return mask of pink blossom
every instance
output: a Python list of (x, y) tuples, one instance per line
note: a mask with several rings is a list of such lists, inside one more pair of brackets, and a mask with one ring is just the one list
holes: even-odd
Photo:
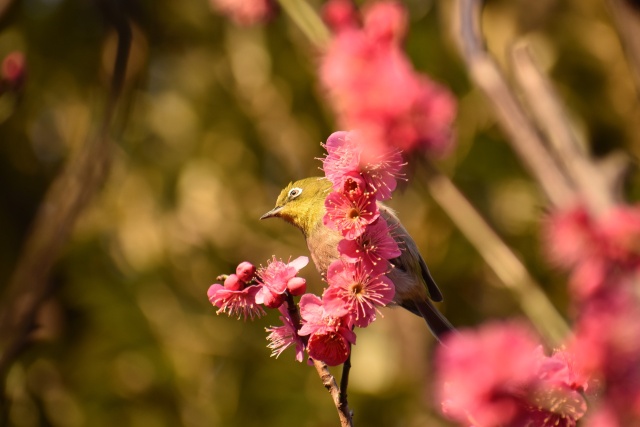
[(229, 17), (235, 23), (243, 26), (247, 26), (267, 21), (273, 14), (275, 10), (275, 3), (271, 0), (209, 0), (212, 8)]
[(378, 151), (386, 151), (391, 147), (401, 148), (407, 151), (422, 148), (433, 154), (441, 155), (448, 151), (452, 137), (452, 125), (455, 115), (455, 100), (447, 90), (433, 82), (426, 76), (416, 73), (398, 44), (406, 28), (406, 15), (399, 4), (394, 2), (376, 2), (365, 11), (363, 28), (341, 27), (330, 44), (323, 59), (320, 71), (321, 80), (328, 93), (329, 98), (339, 116), (340, 124), (344, 127), (362, 132), (367, 142), (366, 154)]
[(385, 219), (380, 217), (366, 228), (363, 234), (352, 240), (344, 239), (339, 242), (338, 249), (343, 258), (350, 262), (361, 262), (364, 269), (374, 274), (378, 274), (386, 272), (389, 266), (388, 260), (399, 257), (401, 254), (398, 244), (390, 234), (390, 230)]
[(403, 39), (406, 34), (408, 17), (406, 11), (402, 5), (395, 1), (381, 1), (369, 4), (364, 13), (364, 30), (369, 38), (382, 44), (387, 43), (398, 43)]
[(378, 151), (375, 156), (372, 154), (367, 163), (363, 165), (361, 172), (368, 186), (375, 195), (378, 200), (384, 200), (389, 199), (397, 184), (397, 179), (403, 175), (401, 171), (405, 164), (399, 151), (394, 149), (384, 151)]
[(597, 219), (591, 218), (584, 208), (580, 206), (571, 210), (555, 213), (546, 221), (545, 232), (548, 251), (552, 259), (561, 266), (570, 269), (571, 274), (569, 283), (574, 295), (579, 302), (583, 302), (604, 289), (623, 282), (622, 278), (627, 274), (634, 274), (640, 270), (640, 208), (625, 206), (614, 209)]
[(284, 301), (285, 297), (284, 293), (287, 289), (287, 285), (290, 279), (294, 278), (301, 269), (308, 264), (308, 257), (301, 256), (287, 264), (273, 257), (266, 267), (260, 268), (257, 273), (260, 283), (260, 288), (256, 295), (256, 302), (259, 304), (264, 304), (268, 307), (273, 308), (279, 307)]
[(357, 12), (353, 3), (351, 0), (329, 0), (324, 4), (322, 11), (322, 17), (324, 21), (335, 33), (345, 29), (358, 27), (358, 19)]
[(355, 200), (351, 200), (342, 193), (334, 192), (329, 194), (325, 200), (326, 213), (323, 219), (324, 225), (339, 232), (347, 239), (354, 239), (363, 233), (367, 225), (372, 223), (380, 216), (375, 199), (371, 194), (364, 194), (359, 198)]
[[(348, 132), (340, 131), (332, 134), (324, 146), (327, 151), (327, 155), (323, 160), (323, 169), (327, 178), (332, 182), (334, 190), (338, 192), (347, 190), (347, 186), (353, 188), (358, 186), (358, 191), (375, 194), (377, 200), (384, 200), (390, 198), (392, 192), (396, 187), (396, 179), (402, 176), (401, 168), (405, 165), (399, 150), (385, 146), (380, 148), (372, 148), (373, 141), (368, 140), (362, 132)], [(360, 188), (362, 179), (366, 185), (366, 189)]]
[(324, 147), (327, 151), (327, 155), (323, 160), (323, 170), (327, 178), (333, 185), (334, 191), (340, 191), (344, 184), (345, 177), (354, 174), (358, 174), (361, 149), (354, 141), (352, 132), (338, 131), (330, 135)]
[(236, 270), (236, 274), (241, 281), (248, 283), (252, 281), (255, 275), (256, 271), (256, 267), (252, 264), (246, 261), (244, 261), (237, 266)]
[(217, 314), (221, 312), (226, 313), (230, 316), (244, 317), (245, 321), (248, 316), (252, 319), (255, 317), (260, 317), (266, 313), (260, 305), (256, 304), (256, 295), (260, 288), (256, 285), (249, 286), (241, 290), (233, 290), (225, 289), (222, 285), (214, 284), (209, 287), (207, 294), (210, 302), (218, 308)]
[(346, 263), (341, 260), (336, 260), (329, 267), (327, 273), (327, 280), (330, 287), (323, 293), (323, 302), (325, 309), (330, 311), (352, 313), (355, 326), (366, 327), (376, 319), (377, 307), (384, 306), (392, 302), (395, 291), (393, 283), (383, 274), (372, 274), (359, 263), (354, 264)]
[(26, 74), (26, 60), (23, 52), (18, 51), (14, 51), (5, 56), (2, 62), (0, 75), (0, 79), (6, 81), (11, 86), (16, 88), (21, 86), (24, 81)]
[(282, 315), (279, 319), (283, 322), (283, 326), (266, 328), (266, 331), (270, 333), (267, 338), (269, 342), (268, 348), (272, 349), (272, 357), (278, 357), (286, 349), (292, 345), (295, 345), (296, 360), (301, 363), (303, 359), (304, 345), (292, 320), (289, 314), (287, 302), (278, 307)]
[(322, 299), (312, 294), (306, 294), (301, 297), (299, 304), (301, 316), (303, 323), (298, 335), (308, 336), (307, 351), (312, 359), (322, 361), (331, 367), (344, 363), (350, 354), (350, 346), (355, 343), (356, 337), (352, 330), (352, 322), (350, 316), (324, 309)]
[(224, 281), (224, 287), (229, 290), (236, 291), (240, 290), (244, 288), (245, 284), (236, 274), (230, 274)]
[(562, 426), (573, 427), (586, 411), (586, 404), (579, 392), (585, 387), (580, 376), (571, 374), (572, 366), (565, 354), (548, 358), (543, 355), (537, 340), (527, 327), (517, 323), (485, 324), (476, 331), (463, 331), (459, 334), (451, 334), (445, 339), (444, 346), (439, 347), (436, 359), (438, 376), (437, 381), (437, 393), (442, 402), (444, 414), (457, 421), (483, 427), (506, 426)]

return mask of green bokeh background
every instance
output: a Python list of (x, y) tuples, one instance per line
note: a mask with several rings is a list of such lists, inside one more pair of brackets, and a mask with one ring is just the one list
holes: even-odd
[[(216, 315), (205, 294), (217, 275), (231, 272), (241, 260), (263, 265), (273, 255), (284, 259), (308, 254), (301, 234), (283, 222), (257, 220), (272, 207), (279, 190), (291, 180), (320, 173), (321, 142), (336, 129), (333, 115), (317, 84), (316, 64), (320, 54), (282, 12), (266, 25), (239, 28), (213, 11), (207, 0), (140, 0), (128, 6), (136, 29), (126, 93), (114, 132), (115, 157), (108, 180), (81, 217), (50, 278), (56, 289), (40, 310), (34, 340), (11, 369), (6, 386), (10, 426), (300, 426), (315, 427), (339, 425), (334, 407), (312, 367), (294, 362), (290, 349), (278, 359), (269, 358), (264, 328), (278, 322), (276, 312), (251, 323)], [(0, 109), (0, 284), (6, 286), (42, 197), (68, 157), (97, 131), (113, 59), (116, 37), (93, 2), (73, 0), (16, 0), (0, 21), (0, 58), (14, 50), (25, 51), (28, 67), (27, 83), (15, 105), (5, 99)], [(517, 39), (527, 39), (568, 107), (575, 130), (601, 159), (618, 151), (626, 152), (632, 166), (623, 190), (634, 201), (640, 189), (634, 163), (640, 149), (640, 108), (627, 63), (604, 1), (597, 0), (539, 1), (488, 1), (483, 20), (488, 46), (506, 68), (506, 49)], [(439, 164), (524, 262), (560, 311), (569, 317), (564, 275), (549, 265), (540, 246), (539, 227), (546, 210), (544, 198), (507, 145), (484, 97), (469, 81), (454, 45), (451, 1), (406, 1), (411, 17), (406, 49), (416, 68), (451, 88), (459, 101), (456, 150)], [(431, 387), (434, 342), (422, 320), (400, 309), (383, 309), (383, 317), (357, 336), (349, 395), (357, 426), (448, 426), (438, 414)], [(472, 326), (490, 319), (521, 316), (517, 303), (420, 184), (410, 178), (390, 203), (418, 244), (446, 298), (440, 308), (456, 326)], [(302, 270), (312, 290), (319, 292), (323, 284), (312, 266)]]

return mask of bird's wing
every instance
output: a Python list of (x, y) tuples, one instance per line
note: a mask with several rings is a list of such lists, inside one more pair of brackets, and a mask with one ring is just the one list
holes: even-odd
[(426, 287), (430, 299), (436, 302), (443, 301), (443, 296), (437, 285), (432, 277), (424, 260), (420, 254), (416, 244), (392, 210), (380, 203), (379, 208), (382, 216), (388, 223), (395, 240), (399, 243), (402, 252), (401, 256), (390, 261), (396, 268), (405, 272), (411, 275), (419, 275)]

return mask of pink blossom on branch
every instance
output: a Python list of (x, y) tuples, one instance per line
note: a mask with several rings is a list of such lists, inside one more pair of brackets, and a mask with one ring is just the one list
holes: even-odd
[(361, 132), (350, 132), (341, 131), (332, 133), (324, 146), (327, 151), (327, 155), (323, 160), (323, 170), (327, 178), (332, 182), (334, 191), (341, 192), (348, 190), (346, 186), (348, 180), (352, 180), (350, 186), (356, 185), (360, 188), (361, 182), (357, 177), (359, 175), (366, 185), (366, 189), (359, 189), (365, 192), (374, 194), (377, 200), (384, 200), (391, 197), (391, 193), (396, 189), (396, 180), (402, 176), (402, 168), (405, 164), (398, 149), (386, 147), (379, 149), (371, 149), (371, 141), (367, 140)]
[(365, 270), (375, 274), (385, 273), (389, 267), (388, 260), (399, 257), (401, 252), (397, 242), (393, 238), (390, 233), (390, 230), (385, 219), (380, 217), (366, 228), (363, 234), (352, 240), (344, 239), (338, 243), (338, 250), (344, 259), (353, 263), (360, 262)]
[(329, 286), (323, 295), (323, 304), (326, 310), (353, 316), (355, 326), (366, 327), (375, 320), (378, 307), (386, 306), (392, 302), (395, 292), (394, 284), (382, 273), (374, 274), (366, 270), (361, 263), (350, 264), (338, 259), (329, 266), (327, 273), (327, 279)]
[[(256, 303), (263, 304), (270, 308), (278, 308), (285, 300), (285, 292), (291, 280), (296, 277), (297, 273), (308, 264), (308, 257), (301, 256), (292, 261), (287, 264), (273, 257), (269, 262), (267, 266), (259, 269), (257, 273), (259, 278), (260, 288), (256, 295)], [(293, 281), (290, 283), (299, 285), (298, 282)]]
[(325, 200), (325, 204), (326, 212), (323, 221), (324, 225), (339, 232), (347, 239), (354, 239), (361, 235), (365, 230), (367, 226), (376, 220), (380, 214), (377, 207), (375, 197), (368, 193), (363, 194), (357, 200), (351, 200), (342, 193), (334, 192), (329, 194)]
[(272, 350), (272, 356), (277, 358), (284, 350), (293, 345), (296, 352), (296, 359), (299, 363), (303, 361), (304, 343), (300, 337), (292, 319), (288, 311), (288, 305), (286, 302), (278, 308), (281, 314), (280, 319), (283, 323), (283, 326), (266, 328), (266, 331), (270, 333), (267, 337), (269, 343), (268, 347)]
[(361, 29), (350, 25), (338, 26), (337, 31), (324, 56), (320, 68), (320, 76), (323, 85), (343, 127), (361, 131), (368, 145), (367, 153), (383, 151), (391, 146), (407, 151), (423, 149), (432, 154), (441, 155), (450, 150), (452, 138), (452, 125), (456, 111), (455, 100), (448, 90), (430, 80), (427, 76), (416, 73), (398, 44), (404, 35), (406, 24), (406, 14), (400, 3), (381, 1), (371, 5), (364, 12), (364, 25)]
[(597, 219), (591, 218), (584, 208), (579, 206), (571, 210), (555, 213), (547, 219), (544, 230), (547, 250), (552, 260), (558, 264), (570, 270), (571, 274), (569, 283), (574, 296), (578, 302), (582, 302), (600, 292), (624, 282), (623, 277), (628, 274), (634, 274), (640, 271), (640, 206), (620, 206)]
[(568, 354), (556, 355), (550, 358), (543, 355), (538, 341), (528, 328), (517, 323), (495, 323), (484, 325), (476, 331), (466, 331), (448, 336), (436, 354), (436, 392), (442, 404), (443, 413), (451, 419), (479, 427), (516, 426), (544, 426), (574, 427), (578, 419), (582, 418), (586, 411), (586, 402), (580, 393), (586, 386), (583, 377), (573, 374), (573, 364)]
[(301, 317), (303, 321), (302, 327), (298, 332), (300, 336), (308, 336), (307, 350), (310, 357), (323, 362), (330, 366), (336, 366), (345, 362), (349, 356), (351, 345), (356, 343), (356, 337), (352, 330), (353, 322), (349, 314), (345, 315), (343, 311), (338, 312), (325, 309), (323, 302), (320, 298), (312, 294), (306, 294), (301, 297), (299, 304)]
[(239, 290), (230, 290), (219, 284), (214, 284), (209, 287), (207, 294), (210, 302), (218, 308), (217, 313), (226, 313), (230, 316), (244, 317), (245, 321), (247, 317), (251, 318), (260, 317), (266, 314), (264, 310), (255, 300), (260, 287), (256, 285), (249, 286)]

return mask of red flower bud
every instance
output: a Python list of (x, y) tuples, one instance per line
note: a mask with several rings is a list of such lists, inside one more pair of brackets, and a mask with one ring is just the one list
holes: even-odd
[(256, 267), (252, 264), (246, 261), (241, 263), (237, 267), (236, 274), (243, 282), (248, 283), (255, 277)]
[(243, 281), (235, 274), (231, 274), (225, 279), (224, 283), (224, 287), (229, 290), (236, 291), (243, 289), (244, 285)]
[(264, 298), (264, 305), (269, 308), (277, 308), (281, 306), (284, 302), (286, 298), (286, 294), (277, 294), (269, 292), (267, 292)]
[(287, 283), (287, 288), (292, 296), (296, 296), (303, 295), (306, 291), (306, 279), (299, 277), (292, 277)]
[(10, 53), (3, 59), (1, 69), (0, 78), (5, 81), (11, 86), (17, 88), (21, 86), (26, 74), (26, 63), (24, 54), (18, 50)]

